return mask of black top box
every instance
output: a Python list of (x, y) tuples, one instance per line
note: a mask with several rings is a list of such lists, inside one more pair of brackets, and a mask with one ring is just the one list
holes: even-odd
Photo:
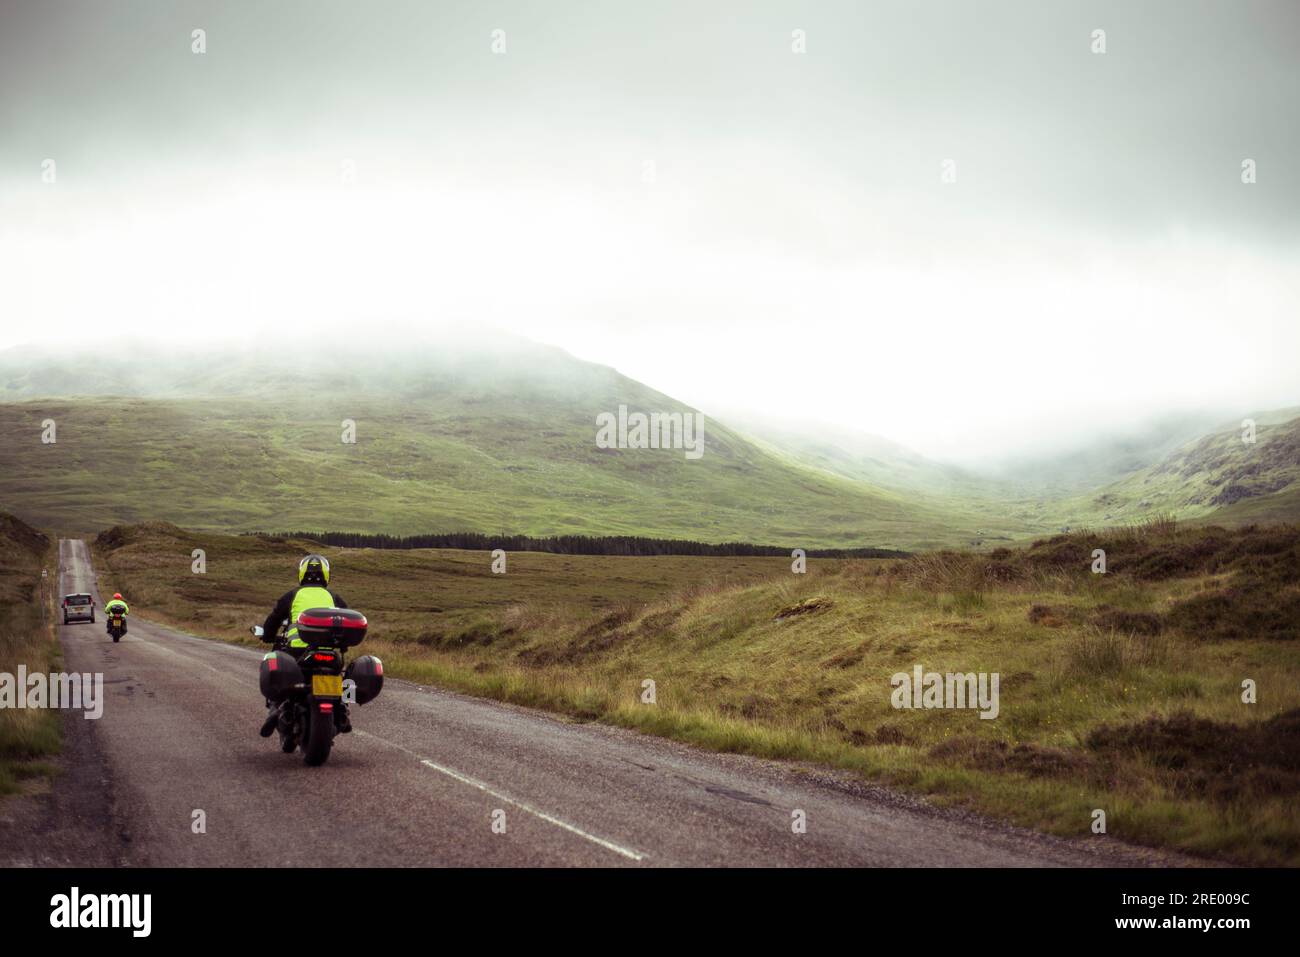
[(311, 646), (341, 648), (347, 648), (359, 644), (367, 634), (368, 622), (364, 615), (354, 610), (337, 608), (310, 608), (299, 614), (297, 622), (298, 638)]

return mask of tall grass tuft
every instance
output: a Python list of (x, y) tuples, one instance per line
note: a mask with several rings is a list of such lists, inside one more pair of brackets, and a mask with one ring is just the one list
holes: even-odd
[(1072, 639), (1065, 648), (1066, 672), (1077, 677), (1113, 677), (1132, 671), (1157, 665), (1166, 659), (1168, 645), (1164, 636), (1092, 628)]

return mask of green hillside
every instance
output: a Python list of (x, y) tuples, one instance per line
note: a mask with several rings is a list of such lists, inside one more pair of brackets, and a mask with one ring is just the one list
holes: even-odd
[(1211, 523), (1232, 526), (1238, 526), (1259, 523), (1295, 522), (1300, 514), (1300, 483), (1294, 483), (1280, 491), (1241, 500), (1218, 509), (1208, 515), (1196, 520), (1197, 525)]
[[(783, 545), (920, 547), (968, 542), (989, 523), (974, 514), (799, 465), (760, 446), (712, 419), (706, 419), (704, 457), (688, 461), (681, 450), (600, 449), (595, 443), (596, 415), (623, 406), (642, 411), (689, 411), (686, 406), (611, 370), (532, 343), (512, 342), (453, 353), (414, 349), (400, 357), (359, 348), (337, 357), (324, 348), (297, 353), (293, 364), (259, 355), (161, 356), (136, 349), (116, 363), (102, 363), (80, 383), (57, 358), (26, 355), (0, 360), (0, 389), (15, 400), (0, 407), (0, 503), (29, 520), (55, 530), (94, 530), (121, 523), (162, 520), (200, 529), (239, 530), (313, 528), (395, 533), (460, 530), (533, 534), (632, 534), (713, 541), (744, 540)], [(48, 382), (90, 394), (31, 399)], [(57, 423), (57, 443), (41, 444), (41, 422)], [(356, 444), (342, 442), (343, 420), (356, 421)], [(1027, 527), (1011, 521), (997, 527), (1000, 534), (1025, 534)]]
[[(1300, 471), (1300, 409), (1259, 415), (1258, 442), (1244, 445), (1236, 427), (1186, 438), (1194, 420), (1177, 418), (1135, 436), (1106, 440), (1055, 461), (1026, 463), (1022, 473), (991, 477), (933, 462), (887, 440), (816, 428), (735, 430), (706, 417), (704, 455), (689, 461), (681, 449), (610, 449), (596, 446), (596, 416), (627, 406), (630, 411), (689, 413), (690, 407), (610, 369), (526, 340), (501, 336), (443, 343), (414, 342), (402, 349), (376, 343), (263, 343), (259, 349), (194, 348), (179, 354), (136, 343), (98, 348), (93, 364), (29, 346), (0, 353), (0, 506), (43, 528), (86, 533), (116, 524), (160, 520), (206, 530), (326, 529), (404, 535), (465, 530), (534, 535), (637, 535), (716, 542), (741, 540), (792, 547), (885, 547), (990, 546), (1064, 528), (1126, 524), (1162, 514), (1232, 523), (1300, 519), (1295, 490)], [(42, 422), (55, 420), (58, 442), (42, 444)], [(356, 443), (342, 442), (345, 419), (356, 423)]]

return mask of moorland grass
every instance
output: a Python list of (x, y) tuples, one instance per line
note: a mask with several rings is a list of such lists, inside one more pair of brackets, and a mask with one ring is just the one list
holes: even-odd
[[(1300, 863), (1299, 763), (1300, 657), (1295, 609), (1300, 533), (1296, 528), (1188, 529), (1163, 521), (1137, 527), (1063, 535), (990, 553), (936, 552), (899, 560), (810, 561), (806, 575), (795, 575), (783, 559), (633, 558), (516, 554), (506, 575), (492, 575), (487, 552), (330, 550), (339, 589), (374, 622), (368, 644), (394, 676), (661, 735), (716, 750), (824, 764), (1057, 834), (1088, 838), (1094, 808), (1106, 809), (1109, 833), (1128, 840), (1250, 864)], [(117, 529), (96, 543), (101, 572), (144, 615), (238, 642), (282, 590), (305, 543), (200, 535), (165, 526)], [(997, 672), (1001, 677), (1000, 717), (985, 721), (972, 710), (895, 710), (889, 678), (918, 664), (930, 672)], [(191, 548), (208, 548), (208, 575), (190, 574)], [(1092, 574), (1094, 548), (1107, 549), (1108, 573)], [(1257, 704), (1242, 702), (1245, 680), (1255, 682)], [(655, 704), (642, 702), (646, 679), (655, 682)], [(1244, 592), (1255, 597), (1239, 609), (1230, 596)]]

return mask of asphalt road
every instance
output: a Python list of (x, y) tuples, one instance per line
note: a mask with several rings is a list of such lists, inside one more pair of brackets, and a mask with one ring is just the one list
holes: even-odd
[[(105, 634), (101, 611), (95, 623), (61, 626), (65, 671), (103, 672), (107, 699), (99, 721), (67, 712), (64, 770), (48, 793), (0, 802), (0, 865), (146, 865), (811, 866), (1103, 866), (1189, 863), (1101, 838), (1065, 841), (948, 811), (817, 769), (705, 752), (658, 738), (390, 680), (378, 701), (353, 709), (354, 734), (339, 737), (327, 765), (311, 769), (256, 733), (265, 712), (257, 681), (259, 651), (201, 639), (132, 617), (128, 635), (116, 645)], [(60, 542), (61, 592), (98, 591), (84, 541)], [(796, 809), (806, 817), (804, 834), (791, 828)], [(203, 811), (204, 833), (194, 832), (195, 811)]]

